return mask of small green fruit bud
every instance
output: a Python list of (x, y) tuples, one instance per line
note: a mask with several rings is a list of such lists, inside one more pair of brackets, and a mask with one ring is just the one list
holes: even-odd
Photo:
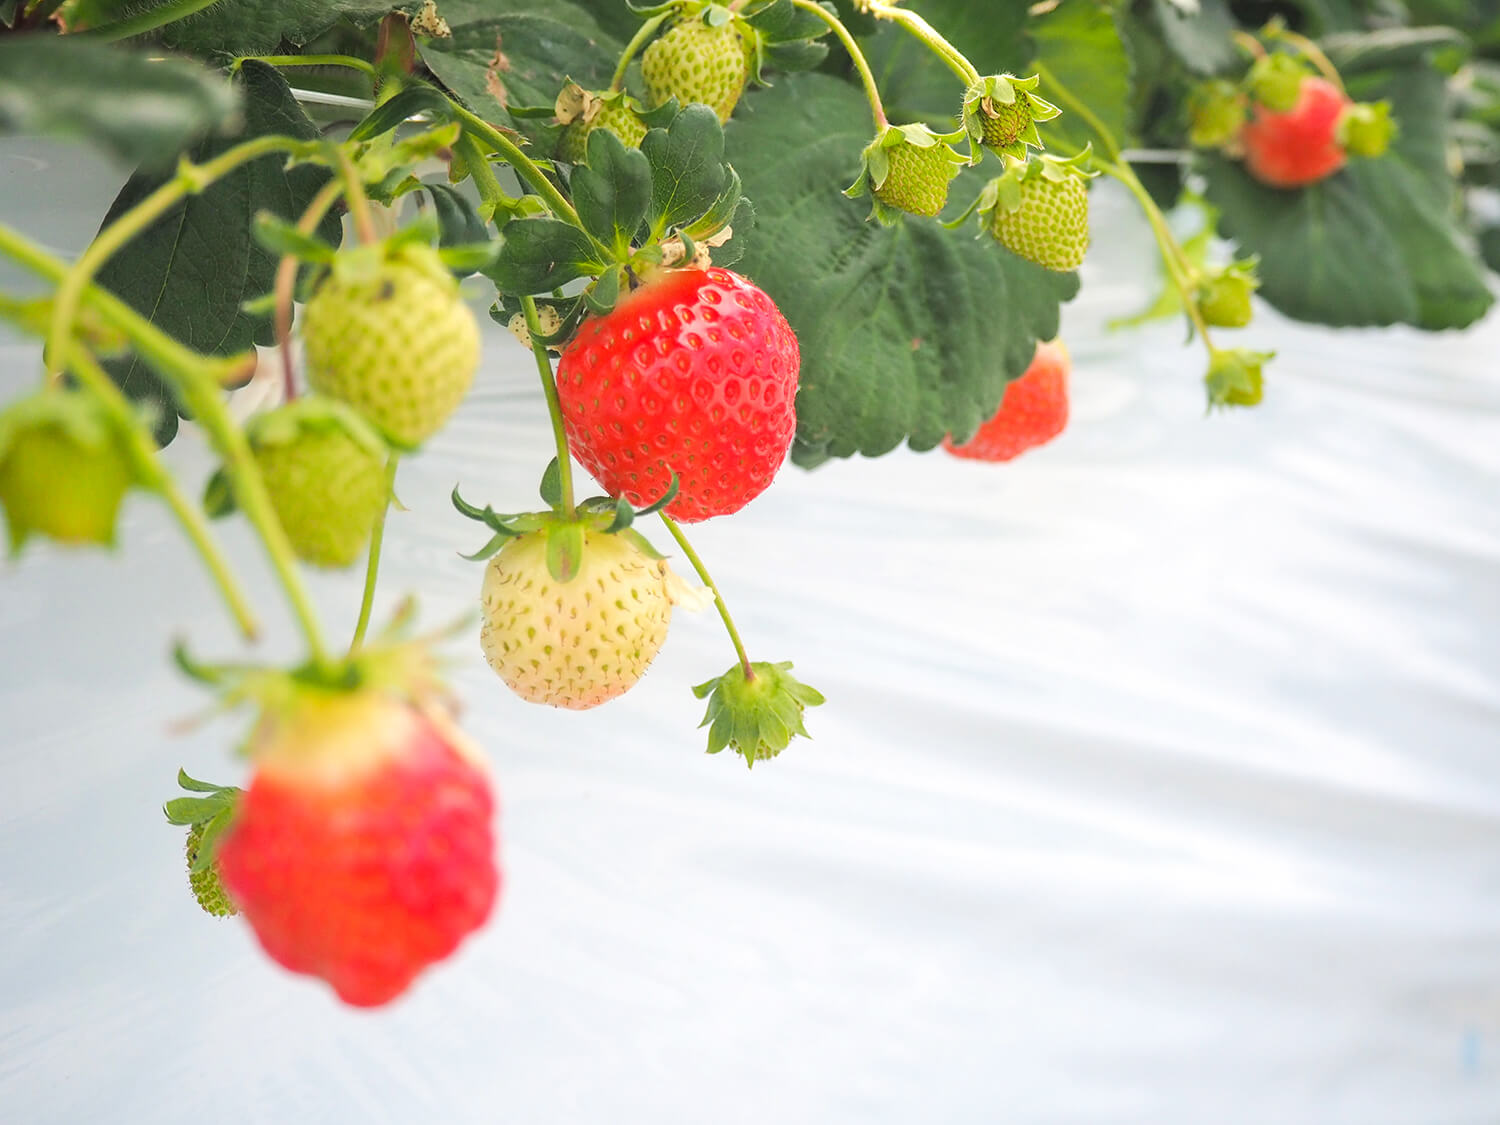
[(1271, 53), (1255, 61), (1248, 75), (1248, 82), (1253, 98), (1268, 109), (1277, 113), (1289, 112), (1295, 107), (1300, 96), (1302, 79), (1308, 74), (1308, 68), (1300, 57), (1284, 53)]

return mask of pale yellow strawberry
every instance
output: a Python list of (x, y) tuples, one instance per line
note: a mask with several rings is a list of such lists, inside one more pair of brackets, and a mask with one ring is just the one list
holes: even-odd
[(530, 532), (511, 539), (488, 563), (482, 588), (481, 646), (490, 665), (517, 694), (529, 701), (578, 710), (590, 708), (623, 694), (639, 680), (666, 639), (673, 601), (673, 578), (665, 561), (647, 554), (629, 534), (611, 534), (585, 528), (577, 573), (568, 581), (561, 583), (548, 572), (546, 530)]

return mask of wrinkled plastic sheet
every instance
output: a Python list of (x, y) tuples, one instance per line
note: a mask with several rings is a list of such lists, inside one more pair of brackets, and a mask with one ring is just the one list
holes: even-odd
[[(1054, 445), (998, 468), (908, 452), (784, 476), (742, 515), (693, 530), (759, 659), (790, 659), (830, 700), (808, 718), (814, 737), (759, 768), (701, 753), (701, 706), (686, 688), (725, 669), (732, 658), (713, 613), (677, 616), (670, 641), (643, 684), (616, 704), (580, 715), (523, 705), (489, 674), (471, 632), (451, 645), (466, 724), (490, 754), (501, 795), (506, 886), (494, 923), (390, 1010), (359, 1014), (267, 962), (243, 924), (201, 916), (185, 890), (181, 834), (160, 817), (177, 769), (234, 782), (243, 715), (173, 730), (209, 702), (168, 668), (167, 639), (184, 634), (205, 657), (239, 651), (209, 586), (157, 504), (130, 501), (118, 558), (35, 551), (0, 574), (0, 715), (0, 1101), (7, 1122), (106, 1122), (1012, 1122), (1492, 1125), (1500, 1103), (1500, 320), (1461, 334), (1311, 331), (1262, 310), (1246, 342), (1279, 350), (1260, 410), (1204, 418), (1199, 353), (1174, 324), (1113, 334), (1103, 324), (1149, 299), (1149, 236), (1107, 187), (1096, 193), (1096, 246), (1064, 326), (1076, 363), (1074, 422)], [(508, 335), (492, 325), (476, 393), (451, 428), (402, 470), (378, 612), (413, 590), (432, 624), (475, 610), (481, 569), (456, 557), (484, 536), (447, 506), (452, 485), (505, 511), (530, 503), (550, 441), (532, 368)], [(66, 250), (86, 242), (118, 179), (64, 151), (10, 141), (0, 151), (0, 217)], [(233, 523), (223, 533), (269, 618), (268, 657), (292, 657), (296, 642), (254, 541)], [(313, 578), (334, 636), (353, 624), (359, 575)], [(0, 388), (11, 396), (38, 372), (35, 347), (4, 338)], [(196, 487), (211, 461), (190, 431), (169, 456)]]

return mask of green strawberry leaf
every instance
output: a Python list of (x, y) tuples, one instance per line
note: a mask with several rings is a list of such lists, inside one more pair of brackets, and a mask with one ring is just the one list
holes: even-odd
[(334, 248), (314, 237), (303, 233), (292, 223), (270, 212), (260, 211), (254, 217), (252, 223), (252, 234), (258, 244), (278, 256), (292, 255), (311, 262), (330, 263), (334, 260)]
[[(169, 49), (206, 56), (263, 54), (272, 52), (283, 40), (300, 47), (346, 18), (361, 25), (374, 22), (399, 5), (393, 0), (221, 0), (190, 17), (167, 25), (160, 33), (161, 42)], [(177, 0), (163, 0), (158, 4), (138, 5), (143, 12)]]
[(681, 112), (667, 129), (654, 129), (648, 132), (640, 148), (650, 166), (652, 186), (648, 215), (653, 235), (659, 239), (669, 230), (689, 227), (712, 210), (722, 208), (726, 186), (731, 182), (731, 170), (724, 162), (724, 134), (716, 114), (708, 106), (692, 105)]
[(1222, 211), (1221, 230), (1248, 252), (1260, 254), (1261, 295), (1289, 317), (1336, 326), (1409, 324), (1428, 329), (1463, 327), (1482, 316), (1493, 300), (1466, 234), (1452, 221), (1454, 188), (1446, 169), (1446, 89), (1443, 75), (1427, 63), (1410, 63), (1346, 75), (1352, 97), (1361, 100), (1389, 99), (1400, 131), (1389, 153), (1378, 159), (1352, 160), (1344, 171), (1301, 190), (1277, 190), (1258, 183), (1239, 165), (1218, 157), (1207, 162), (1207, 197)]
[(227, 121), (239, 106), (235, 92), (220, 76), (186, 60), (164, 60), (124, 49), (38, 33), (0, 40), (0, 134), (18, 133), (81, 139), (95, 144), (126, 164), (165, 169), (186, 146)]
[(567, 0), (444, 0), (439, 9), (452, 26), (452, 38), (425, 40), (418, 44), (423, 61), (442, 83), (478, 115), (496, 126), (519, 127), (508, 107), (552, 105), (567, 76), (589, 89), (606, 88), (624, 43), (605, 33), (585, 7)]
[(609, 266), (588, 234), (569, 223), (549, 218), (514, 220), (506, 226), (500, 252), (494, 263), (483, 271), (503, 293), (521, 295), (546, 293), (580, 277), (597, 275)]
[(422, 189), (429, 193), (439, 226), (439, 246), (444, 247), (470, 246), (488, 241), (493, 237), (488, 226), (480, 217), (468, 197), (455, 187), (445, 183), (428, 181), (421, 184)]
[(629, 258), (632, 241), (652, 204), (653, 176), (647, 157), (638, 149), (628, 149), (610, 129), (593, 130), (587, 141), (587, 165), (576, 167), (571, 180), (573, 202), (583, 225), (599, 242), (613, 250), (617, 259), (623, 262)]
[(1152, 0), (1150, 8), (1162, 41), (1178, 62), (1196, 75), (1208, 76), (1232, 71), (1244, 59), (1231, 38), (1236, 25), (1225, 0)]
[[(739, 267), (772, 295), (798, 335), (802, 354), (795, 460), (807, 466), (832, 457), (885, 454), (905, 440), (918, 451), (936, 446), (950, 432), (968, 433), (993, 414), (1007, 383), (1027, 368), (1038, 340), (1057, 334), (1059, 303), (1077, 293), (1077, 276), (1046, 271), (1002, 251), (992, 240), (913, 221), (889, 229), (865, 221), (866, 209), (844, 198), (835, 185), (851, 180), (869, 136), (868, 109), (860, 90), (825, 74), (790, 75), (756, 96), (756, 112), (734, 122), (726, 134), (731, 157), (756, 205), (756, 232)], [(977, 175), (955, 182), (979, 190)], [(969, 201), (955, 196), (953, 214)]]
[(1320, 44), (1341, 72), (1346, 74), (1420, 63), (1436, 50), (1469, 51), (1469, 41), (1462, 33), (1450, 27), (1395, 27), (1359, 33), (1344, 32), (1330, 35)]
[[(324, 169), (304, 165), (287, 170), (284, 156), (269, 155), (240, 167), (204, 192), (184, 200), (131, 242), (128, 252), (112, 257), (101, 270), (96, 280), (165, 332), (202, 353), (227, 356), (274, 340), (269, 313), (245, 311), (242, 305), (271, 291), (279, 257), (256, 243), (252, 235), (252, 216), (262, 209), (292, 221), (300, 216), (329, 175)], [(319, 135), (276, 70), (260, 63), (245, 63), (237, 79), (243, 95), (243, 128), (237, 136), (207, 139), (192, 150), (191, 159), (201, 163), (241, 141), (260, 135), (285, 135), (308, 140)], [(132, 356), (106, 362), (111, 376), (131, 398), (154, 407), (156, 439), (164, 445), (176, 434), (178, 416), (161, 381), (142, 359)], [(104, 219), (105, 226), (164, 183), (164, 176), (138, 173), (127, 181)], [(339, 241), (341, 229), (337, 216), (330, 216), (319, 226), (318, 236), (332, 245)]]
[(1037, 52), (1031, 68), (1043, 77), (1037, 93), (1058, 105), (1063, 114), (1039, 127), (1048, 151), (1062, 156), (1079, 152), (1091, 142), (1105, 154), (1129, 141), (1132, 65), (1112, 9), (1093, 0), (1064, 0), (1057, 7), (1034, 19), (1031, 26)]

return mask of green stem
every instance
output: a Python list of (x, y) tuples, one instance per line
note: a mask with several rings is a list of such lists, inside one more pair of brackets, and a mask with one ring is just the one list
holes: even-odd
[(362, 600), (358, 619), (349, 650), (351, 654), (361, 647), (371, 618), (381, 556), (384, 532), (399, 461), (398, 454), (392, 453), (389, 457), (386, 470), (385, 483), (387, 502), (376, 519), (369, 548)]
[(254, 613), (226, 558), (213, 538), (200, 508), (188, 499), (174, 478), (160, 462), (156, 444), (137, 413), (115, 383), (86, 349), (75, 345), (70, 352), (68, 367), (79, 381), (104, 407), (125, 439), (128, 450), (146, 487), (159, 493), (174, 515), (210, 573), (239, 629), (247, 640), (256, 640), (259, 629)]
[[(292, 309), (298, 262), (297, 258), (289, 254), (283, 256), (279, 262), (272, 289), (275, 301), (274, 328), (282, 361), (285, 399), (291, 402), (296, 393), (291, 346)], [(316, 194), (297, 224), (300, 233), (311, 235), (345, 187), (339, 178), (332, 178)]]
[(629, 63), (642, 48), (649, 42), (663, 22), (667, 19), (671, 12), (664, 12), (649, 19), (645, 22), (626, 46), (611, 80), (609, 91), (621, 90)]
[(80, 36), (100, 42), (113, 42), (140, 35), (193, 15), (215, 4), (220, 0), (168, 0), (166, 2), (121, 20), (77, 33)]
[(829, 25), (844, 47), (861, 78), (873, 115), (877, 132), (883, 132), (888, 126), (888, 121), (875, 79), (864, 54), (844, 24), (835, 16), (811, 0), (792, 0), (795, 6), (816, 16)]
[(467, 165), (481, 200), (479, 215), (487, 222), (492, 220), (495, 212), (501, 210), (511, 214), (517, 202), (504, 191), (490, 164), (487, 155), (472, 135), (464, 134), (456, 144)]
[(1264, 47), (1256, 37), (1241, 29), (1233, 29), (1232, 34), (1232, 41), (1242, 50), (1256, 59), (1263, 58), (1267, 53)]
[[(258, 533), (303, 631), (313, 660), (321, 665), (327, 658), (311, 601), (297, 571), (292, 548), (275, 514), (245, 437), (230, 416), (220, 393), (224, 377), (245, 362), (241, 356), (219, 361), (199, 355), (166, 334), (111, 294), (89, 285), (81, 296), (109, 323), (127, 335), (139, 353), (170, 386), (175, 397), (205, 431), (222, 459), (238, 502)], [(70, 273), (68, 266), (12, 230), (0, 224), (0, 251), (31, 271), (60, 285)]]
[(683, 533), (679, 525), (663, 511), (658, 513), (669, 532), (687, 557), (703, 584), (714, 592), (716, 606), (737, 654), (747, 680), (755, 677), (748, 654), (722, 594), (701, 559)]
[(534, 299), (530, 296), (522, 296), (521, 301), (548, 407), (557, 452), (564, 518), (571, 521), (575, 518), (574, 493), (570, 457), (559, 398), (549, 355), (541, 341), (542, 333)]
[(453, 102), (456, 114), (469, 131), (487, 143), (515, 168), (519, 176), (539, 194), (559, 217), (581, 228), (581, 224), (575, 209), (533, 161), (529, 159), (519, 147), (499, 130), (464, 107)]
[(151, 225), (186, 196), (199, 193), (242, 164), (273, 153), (302, 151), (308, 149), (308, 142), (280, 136), (258, 137), (236, 146), (202, 165), (195, 165), (185, 160), (180, 164), (176, 175), (100, 232), (69, 270), (56, 291), (45, 359), (49, 375), (60, 373), (66, 352), (66, 341), (76, 315), (81, 294), (99, 270), (118, 250)]
[(879, 19), (890, 20), (897, 23), (932, 49), (969, 87), (981, 80), (981, 75), (964, 54), (960, 51), (917, 13), (892, 6), (882, 0), (865, 0), (859, 5), (861, 9)]
[(339, 66), (359, 70), (373, 79), (377, 77), (376, 68), (368, 61), (352, 56), (336, 54), (310, 54), (308, 55), (256, 55), (236, 57), (231, 63), (229, 69), (231, 73), (236, 72), (246, 61), (254, 61), (280, 68), (323, 66)]
[(1082, 118), (1099, 140), (1110, 160), (1119, 162), (1121, 150), (1118, 141), (1090, 107), (1057, 79), (1044, 64), (1037, 62), (1034, 66), (1046, 89), (1049, 97), (1053, 97)]
[(1148, 219), (1157, 242), (1170, 278), (1180, 294), (1187, 315), (1195, 327), (1211, 356), (1214, 351), (1208, 328), (1199, 308), (1195, 288), (1192, 279), (1192, 268), (1160, 210), (1128, 164), (1117, 165), (1100, 160), (1099, 168), (1123, 184), (1135, 198)]
[(343, 146), (334, 146), (345, 197), (355, 224), (355, 228), (361, 243), (368, 245), (378, 241), (378, 236), (364, 187), (354, 163)]

